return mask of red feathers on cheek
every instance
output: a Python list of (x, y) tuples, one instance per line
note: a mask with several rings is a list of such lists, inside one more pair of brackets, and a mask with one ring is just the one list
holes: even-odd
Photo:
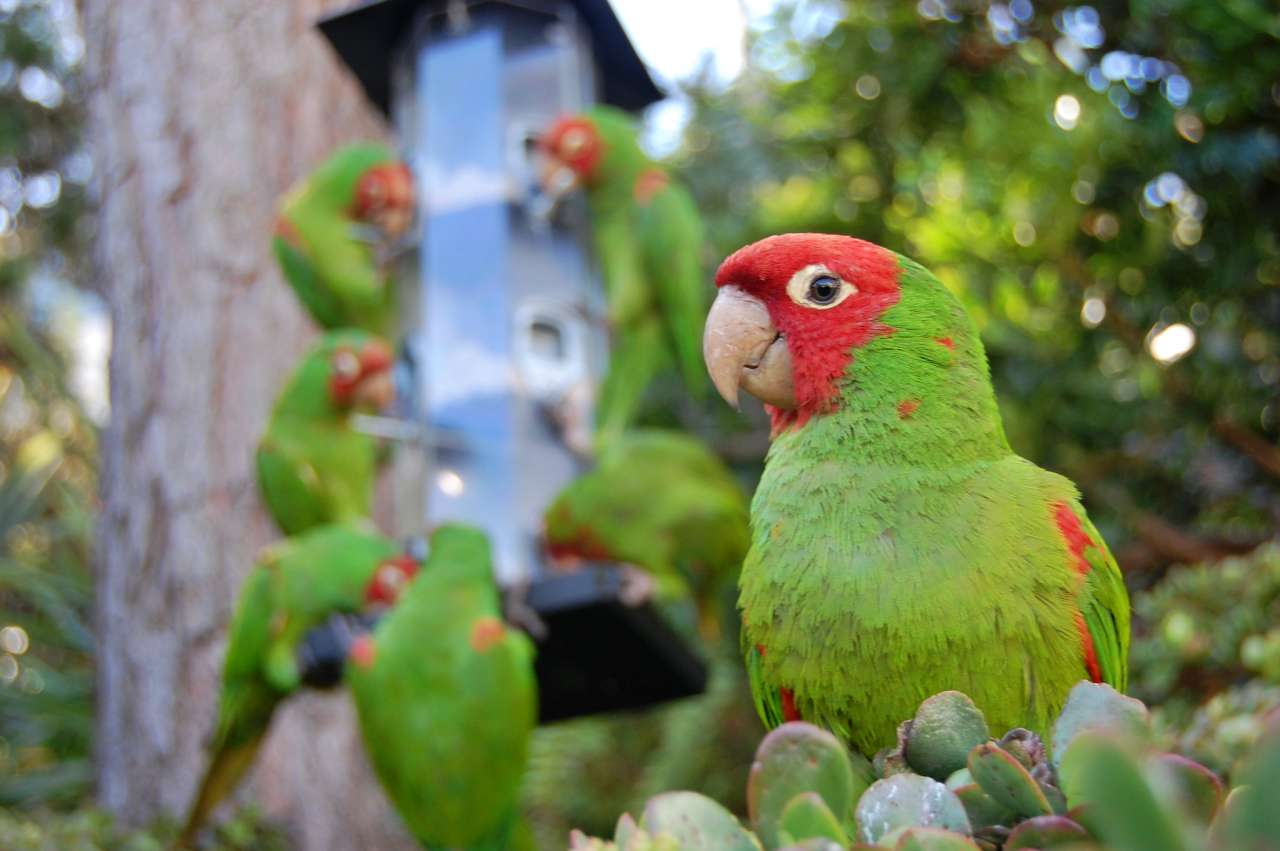
[[(717, 276), (717, 285), (738, 285), (765, 302), (775, 325), (784, 337), (791, 352), (797, 408), (792, 411), (770, 410), (775, 432), (806, 422), (811, 416), (833, 411), (839, 403), (839, 382), (859, 347), (894, 330), (879, 320), (900, 299), (899, 268), (896, 256), (876, 245), (849, 237), (820, 234), (794, 234), (766, 239), (741, 250), (724, 262)], [(786, 292), (787, 283), (796, 272), (812, 264), (822, 264), (858, 289), (837, 307), (824, 311), (795, 303)]]

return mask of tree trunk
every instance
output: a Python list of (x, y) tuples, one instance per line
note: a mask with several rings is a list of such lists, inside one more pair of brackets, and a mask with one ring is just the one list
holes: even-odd
[[(227, 623), (242, 580), (259, 547), (277, 536), (259, 501), (253, 474), (253, 448), (283, 379), (315, 332), (270, 258), (269, 243), (278, 196), (341, 141), (386, 133), (312, 26), (316, 16), (350, 0), (84, 0), (92, 132), (102, 204), (95, 263), (112, 308), (111, 421), (102, 440), (103, 500), (98, 571), (99, 700), (98, 759), (99, 800), (130, 825), (184, 812), (204, 761), (203, 744), (212, 726)], [(287, 824), (303, 849), (412, 848), (367, 769), (345, 696), (299, 698), (279, 714), (248, 793), (271, 816)]]

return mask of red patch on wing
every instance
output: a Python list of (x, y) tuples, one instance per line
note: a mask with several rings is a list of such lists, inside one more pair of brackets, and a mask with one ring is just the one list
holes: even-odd
[(473, 624), (469, 640), (470, 645), (475, 651), (483, 653), (499, 643), (505, 637), (505, 627), (498, 618), (489, 616), (480, 618)]
[(669, 178), (666, 172), (659, 168), (650, 168), (641, 173), (636, 179), (633, 189), (634, 200), (641, 206), (647, 206), (654, 196), (668, 185)]
[[(831, 412), (839, 405), (840, 382), (858, 347), (894, 331), (879, 318), (900, 299), (900, 268), (896, 256), (882, 247), (851, 237), (827, 234), (785, 234), (764, 239), (740, 249), (724, 261), (716, 274), (716, 286), (735, 285), (762, 300), (791, 352), (796, 408), (787, 412), (766, 405), (775, 433), (804, 424), (810, 417)], [(857, 292), (829, 310), (817, 310), (794, 303), (785, 289), (792, 276), (809, 265), (820, 264), (857, 288)]]
[(361, 635), (354, 640), (348, 652), (348, 659), (358, 667), (366, 669), (372, 666), (376, 657), (376, 644), (372, 636), (366, 635)]
[(274, 235), (295, 250), (300, 252), (306, 249), (300, 232), (294, 224), (285, 215), (281, 215), (276, 218), (274, 229)]
[(762, 644), (756, 644), (755, 647), (760, 657), (763, 658), (766, 654), (766, 647)]
[(1082, 613), (1078, 611), (1075, 614), (1075, 623), (1083, 645), (1085, 668), (1092, 682), (1099, 683), (1103, 681), (1095, 646)]
[[(1095, 544), (1084, 530), (1077, 515), (1065, 501), (1059, 501), (1052, 504), (1055, 523), (1066, 545), (1071, 562), (1078, 575), (1081, 585), (1091, 570), (1091, 566), (1084, 554), (1085, 550)], [(1085, 667), (1092, 682), (1102, 682), (1102, 675), (1095, 645), (1082, 612), (1078, 610), (1074, 613), (1075, 624), (1082, 643)]]
[(784, 687), (779, 687), (779, 695), (781, 700), (783, 719), (788, 722), (802, 720), (800, 714), (796, 708), (793, 691)]
[(907, 419), (917, 410), (920, 404), (919, 400), (911, 399), (907, 399), (900, 402), (897, 407), (897, 412), (900, 419)]
[(1090, 573), (1091, 567), (1083, 552), (1094, 544), (1082, 527), (1078, 517), (1065, 501), (1057, 501), (1053, 505), (1055, 523), (1066, 544), (1074, 567), (1082, 577)]
[(954, 340), (948, 336), (946, 337), (937, 338), (936, 342), (945, 347), (949, 349), (954, 350)]

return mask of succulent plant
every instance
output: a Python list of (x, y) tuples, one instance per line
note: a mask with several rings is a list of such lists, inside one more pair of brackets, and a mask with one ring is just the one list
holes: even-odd
[(1280, 714), (1243, 774), (1251, 785), (1227, 795), (1219, 776), (1193, 760), (1153, 749), (1146, 707), (1104, 685), (1083, 682), (1073, 689), (1055, 727), (1051, 750), (1033, 731), (1016, 729), (992, 740), (981, 712), (963, 695), (949, 691), (926, 700), (914, 718), (900, 726), (898, 744), (876, 756), (875, 768), (880, 777), (868, 786), (864, 769), (834, 736), (801, 721), (781, 726), (763, 739), (750, 773), (748, 800), (754, 835), (714, 801), (693, 793), (666, 793), (650, 800), (639, 823), (624, 815), (611, 843), (574, 835), (573, 851), (701, 851), (705, 849), (803, 851), (888, 848), (900, 851), (1149, 851), (1280, 851), (1280, 808), (1273, 805), (1274, 790), (1280, 787)]

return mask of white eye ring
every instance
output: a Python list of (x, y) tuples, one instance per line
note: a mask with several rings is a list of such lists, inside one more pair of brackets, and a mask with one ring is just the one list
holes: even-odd
[[(810, 309), (827, 310), (836, 307), (849, 297), (857, 292), (857, 288), (821, 264), (813, 264), (803, 268), (794, 274), (787, 284), (787, 295), (797, 304)], [(825, 303), (816, 302), (809, 297), (809, 290), (815, 280), (826, 277), (834, 279), (840, 283), (840, 289), (834, 299)]]
[(353, 352), (344, 349), (337, 352), (334, 356), (332, 362), (332, 367), (336, 375), (345, 379), (353, 378), (359, 374), (360, 370), (360, 365), (359, 360)]

